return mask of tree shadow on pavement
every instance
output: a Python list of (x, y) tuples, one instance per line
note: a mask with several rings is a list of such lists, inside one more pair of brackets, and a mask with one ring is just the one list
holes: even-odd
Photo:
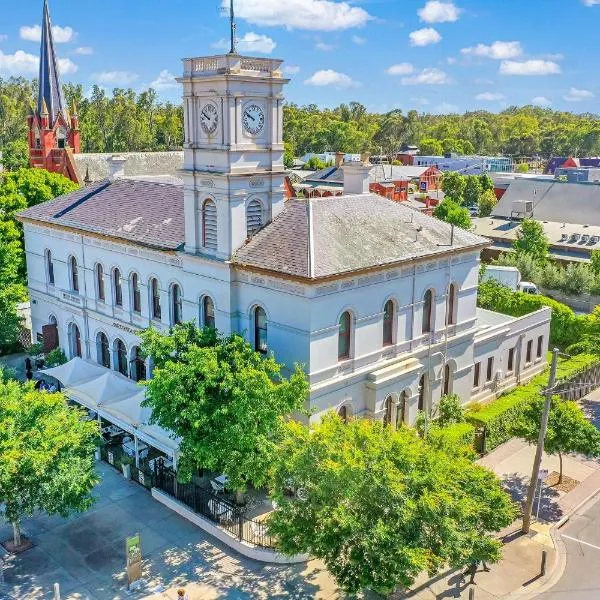
[(583, 411), (588, 419), (598, 428), (600, 428), (600, 402), (596, 400), (583, 398), (585, 399), (580, 400), (579, 403)]
[[(544, 484), (539, 510), (539, 519), (548, 522), (556, 522), (563, 516), (563, 512), (557, 502), (560, 497), (560, 493)], [(502, 486), (520, 506), (523, 506), (526, 498), (529, 485), (529, 478), (516, 473), (505, 476), (502, 480)], [(538, 505), (539, 487), (535, 497), (533, 508), (533, 515), (536, 516)]]

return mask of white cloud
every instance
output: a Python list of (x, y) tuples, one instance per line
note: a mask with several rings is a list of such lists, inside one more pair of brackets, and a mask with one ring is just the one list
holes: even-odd
[[(76, 32), (69, 26), (63, 27), (55, 25), (52, 28), (53, 38), (56, 43), (67, 43), (73, 40), (76, 36)], [(41, 42), (41, 27), (37, 24), (32, 26), (20, 26), (20, 35), (21, 39), (36, 42)]]
[(442, 2), (438, 0), (431, 0), (426, 3), (426, 5), (417, 12), (422, 21), (429, 23), (433, 23), (454, 22), (458, 20), (461, 10), (451, 2)]
[[(39, 68), (39, 57), (25, 52), (20, 49), (13, 54), (5, 54), (0, 50), (0, 72), (7, 72), (11, 74), (34, 74), (38, 72)], [(58, 60), (60, 73), (66, 75), (74, 73), (78, 70), (78, 66), (68, 58)]]
[(457, 59), (454, 57), (448, 57), (447, 56), (446, 61), (448, 65), (453, 65), (457, 63)]
[[(289, 29), (301, 29), (317, 31), (330, 31), (347, 29), (364, 25), (372, 18), (368, 12), (345, 1), (324, 0), (264, 0), (238, 0), (236, 7), (237, 16), (251, 23), (266, 26), (283, 26)], [(229, 0), (222, 0), (223, 7), (229, 8)]]
[(67, 58), (59, 58), (58, 60), (59, 70), (61, 75), (66, 75), (75, 73), (78, 69), (78, 67), (74, 62)]
[(111, 85), (127, 85), (133, 83), (138, 78), (137, 74), (126, 71), (103, 71), (92, 75), (93, 80), (99, 83)]
[(351, 39), (353, 43), (354, 43), (358, 45), (363, 45), (367, 42), (366, 38), (360, 36), (354, 35), (353, 35)]
[(578, 102), (586, 99), (590, 99), (595, 97), (594, 93), (588, 90), (582, 89), (578, 89), (572, 86), (567, 94), (562, 97), (567, 101), (574, 102)]
[(538, 76), (560, 74), (561, 70), (560, 66), (556, 63), (552, 61), (548, 61), (537, 59), (531, 59), (533, 60), (517, 61), (503, 60), (500, 66), (499, 73), (505, 75), (527, 75)]
[(91, 55), (95, 52), (94, 51), (92, 47), (83, 46), (81, 47), (77, 47), (73, 52), (78, 55)]
[(2, 42), (8, 39), (8, 35), (4, 34), (0, 34), (0, 42)]
[(414, 72), (414, 68), (412, 64), (405, 62), (393, 65), (386, 70), (387, 75), (409, 75)]
[(283, 67), (283, 72), (286, 74), (292, 75), (296, 74), (300, 72), (300, 67), (296, 65), (289, 65)]
[(305, 84), (319, 87), (326, 86), (332, 86), (340, 89), (344, 89), (361, 86), (361, 84), (355, 81), (348, 75), (329, 69), (325, 70), (320, 70), (316, 72), (309, 78), (305, 80)]
[(424, 28), (411, 32), (409, 35), (410, 45), (420, 47), (438, 43), (443, 37), (433, 28)]
[(437, 68), (425, 68), (419, 73), (410, 77), (403, 77), (401, 81), (402, 85), (441, 85), (448, 84), (452, 81), (445, 72)]
[(583, 0), (584, 5), (585, 5), (589, 7), (596, 5), (600, 5), (600, 0)]
[(476, 100), (489, 102), (490, 101), (498, 101), (504, 99), (504, 95), (502, 93), (486, 92), (476, 94), (475, 98)]
[[(242, 37), (237, 39), (237, 49), (242, 52), (266, 54), (271, 54), (277, 45), (273, 39), (265, 35), (252, 32), (248, 32)], [(213, 44), (212, 47), (219, 49), (230, 49), (230, 40), (223, 38)]]
[(320, 41), (315, 44), (315, 48), (318, 50), (327, 52), (332, 51), (336, 48), (335, 47), (334, 45), (328, 44)]
[(491, 45), (479, 44), (475, 46), (461, 49), (461, 53), (464, 55), (482, 57), (496, 59), (504, 59), (515, 58), (523, 54), (523, 50), (520, 41), (511, 41), (507, 42), (499, 41), (494, 41)]
[(531, 101), (532, 104), (535, 105), (542, 107), (547, 107), (551, 105), (552, 104), (551, 100), (550, 100), (543, 96), (535, 96)]
[(166, 68), (160, 72), (158, 76), (155, 80), (151, 82), (150, 87), (160, 91), (179, 87), (179, 85), (175, 79), (175, 75), (171, 74)]

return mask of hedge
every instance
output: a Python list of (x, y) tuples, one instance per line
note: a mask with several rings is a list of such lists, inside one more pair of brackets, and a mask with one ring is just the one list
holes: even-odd
[(473, 447), (475, 436), (475, 426), (467, 422), (462, 422), (440, 427), (432, 425), (427, 434), (427, 442), (432, 446), (449, 454), (453, 454), (467, 457), (474, 458), (475, 454)]
[[(530, 382), (502, 395), (489, 403), (475, 409), (467, 410), (464, 418), (475, 427), (484, 427), (486, 432), (485, 448), (477, 448), (478, 452), (490, 451), (513, 437), (513, 429), (515, 424), (520, 417), (525, 403), (532, 397), (543, 392), (548, 382), (548, 368), (546, 371), (534, 377)], [(581, 354), (568, 359), (559, 359), (557, 370), (557, 380), (570, 380), (591, 367), (600, 364), (599, 356)]]

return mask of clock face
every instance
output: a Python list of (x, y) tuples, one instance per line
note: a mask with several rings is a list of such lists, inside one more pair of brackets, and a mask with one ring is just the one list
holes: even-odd
[(252, 135), (256, 135), (260, 133), (264, 126), (265, 118), (264, 113), (261, 107), (255, 104), (249, 104), (244, 108), (243, 117), (243, 126), (245, 130)]
[(212, 104), (206, 104), (202, 109), (200, 113), (200, 117), (201, 125), (206, 134), (210, 135), (215, 133), (218, 125), (218, 115), (217, 108)]

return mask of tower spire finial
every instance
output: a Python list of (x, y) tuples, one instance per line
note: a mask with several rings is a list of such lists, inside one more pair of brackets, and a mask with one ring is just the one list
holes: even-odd
[(234, 0), (230, 0), (230, 27), (231, 43), (230, 54), (236, 54), (236, 27), (234, 7)]

